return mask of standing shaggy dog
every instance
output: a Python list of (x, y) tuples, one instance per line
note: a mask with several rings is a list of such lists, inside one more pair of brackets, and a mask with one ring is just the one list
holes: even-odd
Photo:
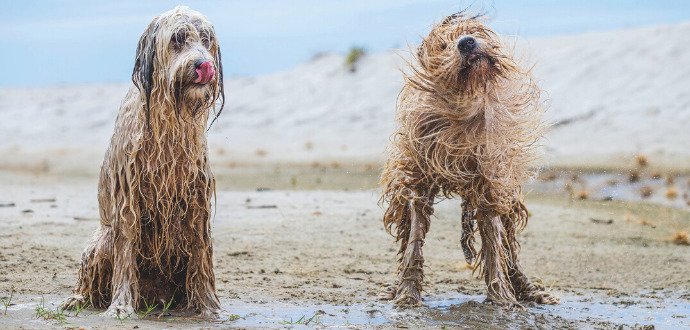
[(107, 315), (129, 315), (144, 303), (159, 306), (172, 301), (174, 305), (193, 309), (203, 315), (214, 314), (219, 308), (213, 270), (210, 220), (212, 199), (215, 191), (215, 181), (209, 166), (205, 133), (209, 115), (217, 100), (221, 100), (220, 113), (224, 103), (221, 56), (213, 27), (204, 16), (185, 7), (178, 7), (153, 19), (139, 41), (132, 78), (133, 83), (121, 105), (114, 132), (101, 169), (98, 194), (101, 224), (83, 255), (75, 295), (62, 305), (68, 309), (87, 302), (98, 308), (108, 307)]
[[(495, 303), (511, 305), (523, 300), (551, 304), (559, 301), (531, 282), (522, 271), (518, 259), (519, 246), (515, 234), (527, 224), (528, 213), (522, 199), (521, 184), (533, 175), (531, 164), (536, 156), (535, 144), (544, 129), (541, 119), (540, 92), (529, 74), (515, 63), (497, 35), (477, 18), (458, 13), (446, 18), (423, 40), (399, 98), (397, 120), (399, 125), (388, 150), (389, 156), (380, 181), (384, 189), (382, 200), (389, 204), (382, 221), (390, 234), (395, 229), (396, 240), (400, 242), (397, 288), (387, 296), (399, 305), (420, 305), (423, 276), (423, 261), (422, 247), (429, 227), (435, 198), (439, 193), (446, 197), (460, 196), (463, 201), (461, 245), (467, 261), (477, 263), (488, 288), (487, 299)], [(479, 253), (474, 248), (475, 225), (482, 242)]]

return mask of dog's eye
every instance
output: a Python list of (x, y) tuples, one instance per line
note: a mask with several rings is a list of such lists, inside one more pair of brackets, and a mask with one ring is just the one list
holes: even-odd
[(183, 46), (186, 41), (187, 34), (183, 31), (178, 31), (178, 32), (174, 34), (171, 38), (171, 42), (170, 40), (171, 45), (177, 49), (181, 48), (182, 44)]
[(205, 48), (210, 49), (212, 42), (212, 38), (209, 36), (204, 36), (202, 39), (202, 43)]

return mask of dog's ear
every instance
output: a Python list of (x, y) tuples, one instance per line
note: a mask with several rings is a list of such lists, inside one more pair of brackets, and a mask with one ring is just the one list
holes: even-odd
[(154, 82), (153, 75), (155, 67), (157, 46), (156, 43), (156, 35), (158, 28), (157, 18), (155, 18), (141, 36), (137, 47), (135, 63), (132, 75), (132, 80), (134, 84), (144, 96), (145, 98), (146, 126), (150, 126), (150, 99)]
[(225, 100), (224, 89), (223, 70), (222, 63), (222, 59), (220, 45), (216, 45), (217, 53), (215, 57), (215, 65), (217, 69), (218, 73), (217, 93), (217, 97), (220, 99), (221, 103), (219, 110), (215, 114), (214, 118), (211, 122), (208, 129), (209, 129), (218, 118), (222, 111), (224, 107)]
[(442, 21), (441, 25), (446, 25), (456, 21), (462, 18), (464, 13), (464, 11), (459, 11), (461, 12), (457, 12), (448, 16)]

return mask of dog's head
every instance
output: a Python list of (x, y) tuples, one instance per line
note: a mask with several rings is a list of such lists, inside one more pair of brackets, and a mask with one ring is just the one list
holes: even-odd
[(153, 19), (140, 38), (136, 54), (136, 59), (132, 77), (133, 82), (145, 99), (146, 120), (149, 124), (152, 103), (166, 104), (165, 109), (176, 109), (178, 116), (185, 108), (193, 116), (213, 108), (218, 99), (221, 103), (220, 108), (216, 113), (215, 120), (222, 110), (224, 105), (223, 77), (220, 48), (212, 25), (203, 15), (186, 7), (177, 7), (172, 10), (164, 13)]
[(469, 92), (482, 87), (499, 77), (507, 75), (508, 71), (516, 69), (515, 65), (509, 54), (505, 53), (500, 38), (484, 24), (479, 16), (469, 16), (463, 13), (457, 13), (447, 17), (440, 23), (436, 25), (418, 48), (417, 55), (419, 66), (416, 73), (424, 80), (424, 88), (436, 91), (461, 92)]

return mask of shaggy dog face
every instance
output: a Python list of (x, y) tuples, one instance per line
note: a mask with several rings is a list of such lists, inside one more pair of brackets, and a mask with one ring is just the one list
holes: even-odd
[(517, 66), (512, 62), (510, 54), (506, 54), (503, 44), (498, 35), (488, 28), (476, 17), (465, 17), (461, 14), (456, 14), (448, 17), (430, 32), (424, 39), (417, 52), (417, 59), (420, 66), (415, 68), (417, 74), (422, 78), (423, 84), (419, 86), (423, 89), (442, 93), (465, 94), (478, 93), (491, 83), (515, 70)]
[[(132, 77), (134, 83), (146, 97), (147, 122), (150, 118), (150, 103), (169, 104), (167, 108), (179, 111), (185, 108), (195, 116), (199, 110), (209, 110), (220, 97), (221, 105), (218, 116), (222, 110), (224, 102), (221, 54), (213, 26), (200, 13), (189, 10), (175, 10), (163, 14), (152, 21), (140, 38), (134, 70)], [(155, 86), (164, 93), (157, 93), (157, 99), (150, 100)]]
[[(522, 201), (521, 185), (534, 174), (537, 141), (542, 134), (540, 91), (528, 71), (519, 67), (499, 37), (478, 18), (459, 13), (447, 17), (425, 37), (409, 66), (399, 98), (396, 118), (398, 125), (388, 149), (388, 158), (380, 182), (384, 189), (381, 200), (389, 204), (383, 218), (384, 226), (400, 241), (397, 288), (385, 295), (400, 305), (420, 305), (424, 262), (422, 247), (430, 224), (435, 198), (439, 195), (462, 198), (463, 212), (461, 218), (463, 231), (461, 245), (469, 263), (475, 262), (486, 280), (488, 300), (504, 304), (515, 304), (518, 300), (552, 303), (559, 301), (536, 286), (523, 274), (518, 261), (519, 246), (515, 234), (527, 224), (528, 212)], [(474, 238), (477, 231), (482, 241), (481, 250), (475, 250)]]

